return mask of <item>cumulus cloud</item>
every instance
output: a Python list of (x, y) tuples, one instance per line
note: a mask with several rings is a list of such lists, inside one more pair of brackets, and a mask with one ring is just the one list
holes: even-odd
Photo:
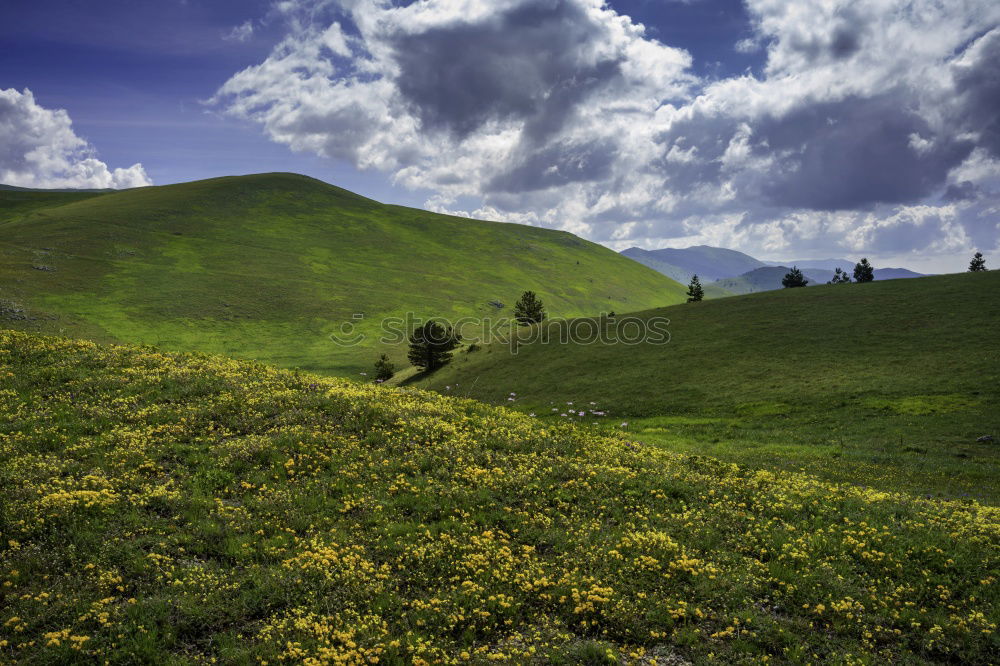
[(69, 115), (63, 110), (47, 109), (37, 104), (31, 90), (0, 89), (0, 183), (24, 187), (53, 188), (126, 188), (152, 185), (141, 164), (111, 170), (105, 163), (96, 158), (94, 148), (74, 133)]
[[(1000, 234), (983, 220), (1000, 197), (997, 163), (1000, 158), (1000, 4), (985, 0), (746, 0), (753, 34), (732, 47), (737, 51), (765, 50), (768, 58), (762, 73), (705, 81), (692, 74), (690, 54), (654, 39), (643, 27), (599, 0), (427, 0), (402, 6), (387, 0), (291, 0), (279, 5), (289, 18), (290, 33), (265, 61), (235, 74), (213, 98), (228, 113), (258, 122), (272, 139), (296, 149), (349, 160), (359, 167), (381, 170), (405, 186), (434, 191), (429, 208), (567, 229), (615, 247), (709, 240), (754, 251), (875, 250), (942, 252), (975, 242), (997, 245)], [(455, 210), (456, 200), (480, 200), (476, 211)]]

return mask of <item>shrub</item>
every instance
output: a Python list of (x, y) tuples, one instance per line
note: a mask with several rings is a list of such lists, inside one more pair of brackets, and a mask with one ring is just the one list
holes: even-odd
[(380, 383), (391, 379), (395, 373), (395, 366), (383, 352), (376, 361), (374, 366), (375, 370), (375, 381)]

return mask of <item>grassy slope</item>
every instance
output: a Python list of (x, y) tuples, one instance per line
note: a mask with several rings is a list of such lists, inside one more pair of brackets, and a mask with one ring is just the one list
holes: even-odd
[(1000, 437), (1000, 271), (781, 291), (675, 306), (639, 315), (669, 317), (672, 338), (667, 345), (526, 345), (513, 358), (506, 349), (493, 345), (471, 354), (459, 354), (453, 364), (417, 384), (554, 416), (582, 407), (609, 411), (616, 424), (628, 419), (633, 435), (677, 449), (706, 453), (762, 467), (810, 470), (836, 480), (952, 496), (971, 495), (1000, 502), (1000, 445), (975, 443), (982, 434)]
[(801, 474), (754, 472), (701, 457), (677, 455), (565, 424), (549, 424), (475, 402), (332, 380), (219, 358), (169, 356), (152, 349), (113, 347), (0, 331), (0, 636), (0, 660), (6, 663), (302, 663), (431, 663), (660, 664), (776, 661), (790, 663), (996, 663), (1000, 557), (1000, 512), (971, 502), (948, 502), (827, 484)]
[[(216, 352), (335, 373), (355, 373), (372, 365), (381, 317), (413, 311), (419, 317), (496, 314), (487, 303), (495, 298), (511, 306), (523, 289), (538, 291), (553, 314), (567, 316), (611, 310), (623, 311), (682, 301), (684, 289), (676, 283), (605, 248), (566, 233), (519, 225), (480, 222), (378, 203), (312, 179), (292, 174), (264, 174), (137, 189), (107, 195), (0, 192), (0, 299), (18, 302), (31, 318), (0, 321), (4, 325), (98, 339), (154, 343), (169, 349)], [(363, 313), (360, 330), (369, 336), (368, 343), (352, 349), (335, 346), (327, 336)], [(22, 200), (33, 195), (46, 204), (87, 198), (63, 205), (27, 210)], [(399, 346), (389, 351), (402, 363), (406, 351)]]

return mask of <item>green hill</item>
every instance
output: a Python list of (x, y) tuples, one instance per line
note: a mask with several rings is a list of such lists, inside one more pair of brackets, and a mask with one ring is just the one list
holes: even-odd
[[(771, 469), (807, 469), (831, 479), (954, 496), (970, 495), (999, 501), (1000, 424), (1000, 271), (776, 291), (671, 307), (638, 314), (643, 322), (655, 317), (670, 319), (668, 344), (560, 344), (554, 330), (549, 344), (525, 344), (512, 356), (507, 347), (492, 344), (474, 353), (458, 354), (452, 364), (428, 377), (419, 377), (416, 385), (509, 405), (555, 419), (622, 424), (637, 437), (679, 450), (700, 452)], [(625, 321), (621, 316), (615, 325), (590, 320), (611, 335)], [(994, 444), (975, 441), (981, 436), (993, 436)]]
[[(290, 174), (261, 174), (107, 193), (0, 191), (0, 325), (102, 340), (153, 343), (168, 349), (214, 352), (333, 373), (356, 373), (371, 368), (384, 316), (497, 316), (493, 302), (508, 304), (503, 315), (526, 288), (539, 292), (553, 315), (567, 316), (638, 309), (684, 301), (684, 287), (608, 249), (563, 232), (512, 224), (481, 222), (379, 203), (307, 177)], [(351, 325), (368, 338), (360, 346), (344, 347), (333, 344), (329, 335)]]
[(204, 355), (174, 357), (151, 348), (111, 347), (0, 330), (0, 657), (5, 663), (58, 664), (466, 663), (571, 664), (788, 663), (995, 663), (1000, 657), (997, 571), (1000, 567), (1000, 512), (973, 502), (946, 502), (822, 482), (800, 473), (757, 472), (698, 456), (678, 455), (566, 424), (550, 424), (476, 402), (335, 380)]

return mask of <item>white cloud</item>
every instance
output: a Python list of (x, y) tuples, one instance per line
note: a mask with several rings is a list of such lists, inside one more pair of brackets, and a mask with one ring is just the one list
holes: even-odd
[(106, 164), (95, 157), (95, 151), (86, 141), (75, 134), (68, 114), (63, 110), (51, 110), (38, 105), (30, 90), (0, 89), (0, 183), (24, 187), (53, 188), (125, 188), (152, 185), (141, 164), (111, 170)]
[(252, 20), (247, 20), (231, 29), (230, 33), (223, 35), (223, 39), (227, 41), (246, 42), (253, 36), (254, 28)]
[[(258, 122), (272, 139), (298, 150), (349, 160), (360, 168), (380, 170), (405, 187), (435, 191), (428, 208), (560, 228), (615, 246), (670, 244), (697, 237), (754, 251), (794, 252), (878, 249), (952, 252), (962, 243), (998, 243), (996, 228), (982, 222), (984, 210), (1000, 199), (997, 169), (1000, 124), (993, 100), (1000, 97), (994, 58), (1000, 51), (1000, 3), (983, 0), (746, 0), (754, 34), (734, 48), (767, 50), (765, 72), (709, 82), (692, 75), (690, 54), (651, 38), (642, 27), (598, 0), (428, 0), (399, 7), (386, 0), (351, 0), (332, 10), (329, 2), (289, 1), (290, 33), (264, 62), (233, 75), (213, 99), (231, 114)], [(453, 210), (456, 200), (479, 200), (473, 211)]]

